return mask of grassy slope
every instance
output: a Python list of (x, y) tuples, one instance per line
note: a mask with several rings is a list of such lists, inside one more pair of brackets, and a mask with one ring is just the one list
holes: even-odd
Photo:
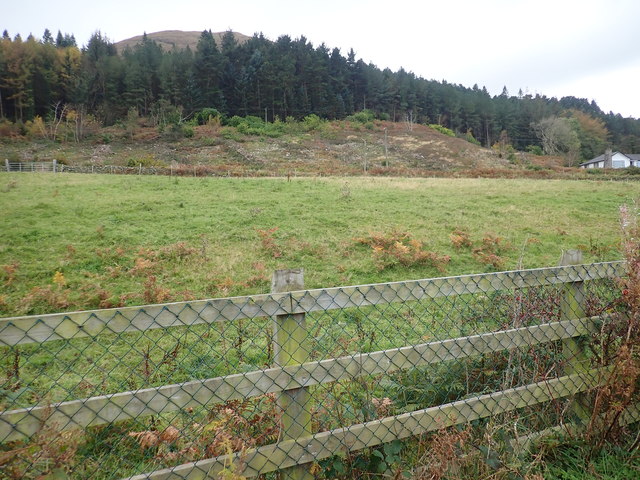
[[(361, 175), (366, 161), (368, 172), (380, 175), (407, 176), (424, 176), (427, 171), (449, 172), (457, 169), (499, 168), (499, 175), (510, 173), (518, 175), (542, 173), (524, 170), (524, 166), (539, 168), (559, 165), (560, 159), (556, 157), (540, 157), (525, 153), (517, 153), (514, 165), (493, 150), (479, 147), (462, 139), (444, 135), (424, 125), (415, 125), (411, 132), (401, 123), (376, 121), (366, 126), (358, 122), (343, 121), (321, 122), (315, 130), (307, 132), (302, 123), (267, 124), (263, 131), (273, 133), (276, 137), (242, 134), (232, 127), (201, 126), (193, 127), (194, 138), (172, 138), (168, 127), (162, 135), (156, 127), (142, 125), (150, 122), (142, 118), (131, 134), (122, 125), (97, 129), (93, 135), (79, 143), (71, 141), (53, 142), (40, 139), (2, 139), (5, 157), (12, 161), (50, 160), (55, 158), (70, 165), (153, 165), (166, 167), (173, 163), (184, 165), (207, 165), (221, 175), (248, 176), (278, 175), (285, 176), (289, 173), (301, 175)], [(385, 128), (388, 147), (385, 155)]]
[[(0, 177), (0, 208), (3, 227), (0, 232), (0, 281), (4, 284), (0, 298), (0, 316), (60, 310), (72, 310), (119, 304), (137, 304), (268, 291), (271, 272), (276, 268), (305, 267), (308, 288), (377, 282), (486, 271), (496, 268), (482, 263), (468, 247), (456, 251), (449, 236), (456, 229), (467, 231), (477, 248), (486, 234), (498, 236), (511, 246), (498, 252), (506, 269), (555, 265), (563, 249), (582, 247), (590, 251), (585, 260), (616, 259), (618, 206), (640, 195), (638, 183), (469, 179), (389, 179), (385, 178), (315, 179), (252, 179), (139, 177), (2, 173)], [(381, 269), (370, 248), (353, 240), (378, 231), (388, 236), (393, 232), (407, 232), (423, 245), (422, 249), (452, 256), (444, 274), (428, 264), (394, 265)]]

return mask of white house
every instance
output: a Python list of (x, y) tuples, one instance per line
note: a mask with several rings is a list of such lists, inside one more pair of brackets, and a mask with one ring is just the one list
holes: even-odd
[(640, 167), (640, 154), (626, 154), (619, 152), (611, 152), (611, 150), (607, 150), (604, 154), (586, 162), (580, 164), (580, 168), (626, 168), (631, 166)]

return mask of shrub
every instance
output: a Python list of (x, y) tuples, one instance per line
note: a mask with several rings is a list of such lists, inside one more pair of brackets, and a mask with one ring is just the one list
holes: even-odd
[(236, 127), (237, 132), (245, 135), (266, 136), (275, 138), (281, 136), (285, 130), (285, 124), (277, 119), (272, 123), (264, 122), (264, 120), (255, 116), (249, 116), (243, 117), (235, 116), (228, 120), (227, 125), (230, 127)]
[(141, 165), (144, 167), (148, 167), (157, 166), (158, 163), (152, 155), (146, 155), (139, 157), (130, 157), (127, 161), (127, 167), (137, 167)]
[(481, 146), (481, 142), (476, 139), (473, 135), (471, 130), (468, 130), (465, 134), (460, 137), (462, 138), (469, 142), (478, 146)]
[(312, 114), (307, 116), (303, 118), (302, 124), (304, 131), (310, 132), (311, 131), (315, 131), (321, 129), (326, 123), (326, 121), (322, 120), (318, 115)]
[(190, 138), (194, 137), (195, 132), (193, 128), (194, 127), (184, 125), (182, 128), (182, 132), (185, 138)]
[(53, 157), (59, 165), (69, 165), (69, 160), (66, 154), (61, 152), (56, 152)]
[(44, 138), (48, 138), (46, 126), (44, 121), (40, 115), (36, 115), (32, 122), (27, 122), (26, 126), (29, 136), (34, 137), (38, 136)]
[(543, 167), (539, 165), (527, 165), (526, 168), (527, 170), (536, 171), (541, 171), (545, 170), (544, 167)]
[(455, 137), (455, 133), (450, 129), (438, 124), (429, 124), (429, 127), (443, 134), (448, 136)]
[(537, 145), (528, 145), (525, 150), (529, 153), (540, 156), (544, 155), (544, 153), (541, 147)]
[(16, 125), (9, 121), (5, 119), (0, 119), (0, 138), (5, 137), (12, 137), (18, 135), (18, 129)]
[(347, 120), (357, 123), (366, 124), (372, 122), (375, 118), (375, 114), (370, 110), (366, 109), (361, 111), (347, 117)]
[(232, 140), (238, 142), (243, 142), (244, 138), (239, 134), (237, 130), (231, 127), (223, 127), (220, 131), (220, 136), (225, 139), (230, 140)]
[(223, 121), (223, 114), (214, 108), (205, 108), (200, 111), (195, 113), (194, 117), (194, 121), (199, 125), (206, 125), (214, 121)]
[(152, 109), (151, 116), (154, 124), (160, 127), (164, 127), (168, 125), (177, 125), (181, 123), (182, 119), (182, 107), (176, 107), (165, 100), (161, 100), (154, 105)]
[(18, 119), (15, 123), (15, 128), (16, 126), (18, 135), (23, 136), (27, 136), (29, 132), (28, 130), (28, 126), (29, 126), (31, 122), (27, 122), (26, 126), (25, 124), (22, 120)]
[(180, 123), (171, 124), (168, 129), (162, 129), (163, 137), (168, 141), (176, 141), (182, 138), (189, 138), (193, 137), (195, 133), (193, 127)]
[(244, 119), (240, 116), (234, 115), (234, 116), (228, 119), (224, 122), (224, 125), (237, 128), (240, 123), (242, 123)]

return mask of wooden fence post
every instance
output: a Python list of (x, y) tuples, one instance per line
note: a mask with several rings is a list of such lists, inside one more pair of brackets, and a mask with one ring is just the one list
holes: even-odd
[[(283, 366), (299, 364), (308, 361), (310, 352), (308, 339), (309, 333), (306, 328), (305, 313), (300, 314), (280, 315), (275, 316), (274, 321), (273, 348), (275, 366)], [(312, 434), (310, 399), (308, 388), (297, 388), (282, 392), (279, 396), (278, 402), (282, 410), (282, 433), (280, 439), (285, 440), (308, 436)], [(302, 268), (292, 270), (278, 270), (273, 273), (271, 292), (276, 294), (304, 289), (304, 274)], [(282, 472), (282, 478), (289, 480), (302, 480), (315, 478), (310, 472), (308, 464), (289, 468)]]
[[(560, 302), (560, 308), (561, 320), (572, 320), (586, 317), (583, 281), (565, 283)], [(563, 341), (563, 348), (562, 353), (565, 360), (564, 375), (589, 372), (590, 363), (586, 352), (585, 343), (588, 337), (573, 337)], [(588, 422), (591, 412), (585, 394), (575, 396), (571, 411), (583, 422)], [(578, 250), (568, 250), (563, 253), (559, 266), (566, 266), (579, 265), (583, 262), (582, 251)]]
[(5, 159), (5, 164), (7, 173), (8, 172), (10, 172), (10, 163), (8, 159)]

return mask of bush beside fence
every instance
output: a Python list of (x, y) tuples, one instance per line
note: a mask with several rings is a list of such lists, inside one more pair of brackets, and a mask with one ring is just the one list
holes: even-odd
[[(625, 315), (616, 279), (624, 274), (624, 263), (612, 262), (370, 285), (303, 290), (302, 271), (276, 272), (271, 294), (93, 311), (0, 319), (0, 344), (7, 371), (0, 392), (1, 471), (30, 478), (59, 469), (73, 478), (212, 478), (224, 471), (251, 477), (281, 470), (287, 478), (305, 478), (330, 472), (351, 453), (452, 426), (496, 422), (512, 425), (512, 441), (523, 442), (560, 425), (585, 426), (593, 389), (610, 380), (612, 367), (604, 362), (598, 335)], [(640, 420), (636, 410), (630, 409), (618, 420), (624, 424)], [(577, 263), (580, 258), (567, 256), (564, 263)]]

